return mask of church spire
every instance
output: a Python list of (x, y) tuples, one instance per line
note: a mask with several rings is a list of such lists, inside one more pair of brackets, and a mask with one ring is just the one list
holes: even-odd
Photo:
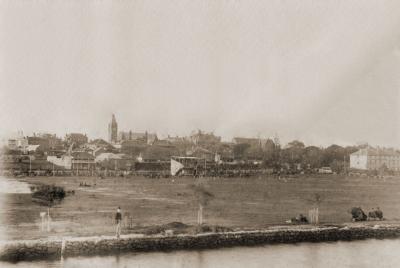
[(112, 114), (112, 118), (111, 121), (108, 126), (108, 130), (109, 142), (111, 143), (115, 143), (117, 142), (118, 132), (118, 125), (114, 114)]

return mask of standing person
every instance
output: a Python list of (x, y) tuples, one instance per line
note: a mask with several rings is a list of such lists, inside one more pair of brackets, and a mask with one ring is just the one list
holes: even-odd
[(115, 216), (116, 226), (116, 234), (117, 238), (119, 238), (121, 233), (121, 229), (122, 217), (121, 209), (122, 208), (118, 207), (117, 212)]

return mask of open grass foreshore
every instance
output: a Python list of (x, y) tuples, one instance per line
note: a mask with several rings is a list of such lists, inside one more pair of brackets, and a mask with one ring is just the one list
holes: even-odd
[[(49, 212), (51, 218), (50, 231), (43, 231), (40, 214), (48, 211), (47, 207), (33, 201), (31, 194), (14, 193), (0, 196), (0, 231), (1, 237), (8, 240), (37, 239), (52, 237), (83, 237), (111, 235), (115, 232), (115, 209), (120, 206), (123, 214), (123, 225), (122, 234), (138, 233), (142, 227), (167, 224), (173, 222), (179, 222), (193, 226), (197, 224), (199, 204), (192, 186), (200, 183), (214, 196), (203, 209), (204, 223), (211, 226), (223, 226), (234, 230), (241, 229), (261, 230), (271, 226), (284, 225), (286, 221), (301, 214), (308, 216), (309, 210), (316, 207), (315, 196), (320, 196), (319, 209), (319, 221), (324, 224), (343, 223), (351, 220), (350, 208), (361, 206), (366, 213), (377, 206), (383, 211), (385, 220), (400, 221), (399, 197), (400, 187), (400, 177), (380, 179), (335, 175), (322, 175), (281, 178), (266, 176), (246, 178), (184, 178), (154, 179), (141, 177), (123, 178), (63, 177), (32, 177), (13, 180), (33, 186), (44, 184), (62, 187), (67, 191), (75, 193), (67, 195), (62, 202), (51, 207)], [(82, 183), (90, 186), (82, 187)]]
[(209, 249), (238, 246), (250, 246), (283, 243), (313, 242), (344, 241), (371, 239), (395, 238), (400, 236), (400, 223), (378, 223), (374, 225), (368, 224), (345, 224), (338, 226), (277, 226), (262, 230), (202, 233), (198, 234), (183, 234), (175, 235), (171, 234), (157, 235), (127, 234), (120, 237), (103, 236), (49, 239), (5, 241), (0, 244), (0, 261), (10, 261), (14, 262), (25, 260), (56, 258), (74, 256), (104, 255), (131, 252), (140, 252), (184, 250)]

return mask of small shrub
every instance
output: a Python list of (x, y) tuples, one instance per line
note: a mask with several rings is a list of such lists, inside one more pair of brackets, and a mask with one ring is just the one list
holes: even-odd
[(34, 192), (32, 193), (32, 197), (37, 201), (41, 203), (44, 203), (50, 206), (57, 202), (61, 202), (64, 198), (66, 195), (66, 193), (63, 187), (60, 187), (52, 185), (42, 185), (38, 187), (37, 186)]

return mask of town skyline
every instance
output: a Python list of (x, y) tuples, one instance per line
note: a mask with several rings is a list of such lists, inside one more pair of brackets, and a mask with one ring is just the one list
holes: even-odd
[[(230, 138), (226, 138), (211, 130), (211, 131), (198, 128), (193, 129), (186, 133), (180, 134), (158, 133), (160, 132), (145, 129), (143, 130), (140, 129), (126, 128), (121, 129), (117, 117), (113, 112), (107, 125), (107, 134), (104, 136), (92, 136), (84, 131), (67, 131), (64, 133), (58, 133), (50, 131), (39, 131), (25, 132), (22, 130), (11, 132), (6, 136), (2, 137), (3, 144), (6, 144), (8, 138), (35, 136), (39, 136), (46, 134), (56, 135), (57, 137), (62, 138), (74, 133), (83, 134), (87, 136), (89, 140), (103, 139), (108, 142), (115, 143), (121, 142), (121, 135), (127, 135), (127, 133), (131, 132), (135, 134), (146, 133), (154, 135), (161, 140), (169, 138), (178, 137), (186, 138), (197, 133), (212, 134), (221, 138), (221, 142), (231, 142), (236, 138), (244, 137), (242, 138), (261, 139), (265, 140), (269, 139), (279, 141), (280, 145), (284, 146), (289, 143), (297, 140), (303, 142), (307, 146), (327, 147), (334, 144), (341, 146), (355, 146), (367, 144), (372, 146), (394, 148), (399, 148), (395, 146), (380, 144), (372, 144), (366, 140), (362, 140), (351, 143), (352, 142), (344, 143), (337, 143), (333, 142), (324, 144), (318, 144), (308, 143), (301, 139), (295, 139), (297, 138), (286, 140), (281, 138), (277, 132), (271, 135), (263, 134), (265, 135), (259, 134), (251, 136), (241, 135), (234, 135)], [(110, 138), (110, 125), (112, 122), (117, 123), (116, 132), (117, 133), (113, 134), (114, 138)]]

